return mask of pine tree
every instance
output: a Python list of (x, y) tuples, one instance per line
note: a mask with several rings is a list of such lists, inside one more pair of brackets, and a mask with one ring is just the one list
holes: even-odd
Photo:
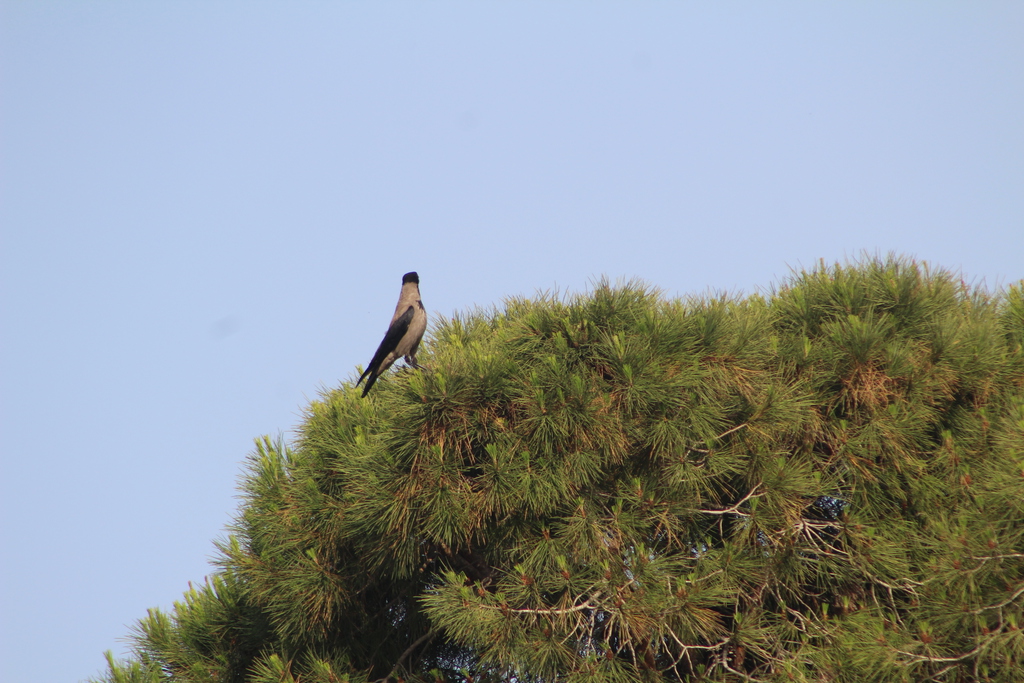
[(260, 439), (243, 482), (244, 500), (230, 536), (220, 544), (219, 570), (166, 613), (154, 609), (136, 627), (132, 660), (110, 663), (107, 682), (224, 681), (311, 683), (549, 681), (1022, 681), (1024, 668), (1024, 282), (995, 295), (968, 286), (948, 272), (893, 256), (802, 271), (765, 295), (668, 300), (642, 283), (598, 283), (588, 295), (508, 300), (502, 308), (472, 311), (437, 323), (421, 357), (429, 369), (393, 372), (363, 401), (350, 382), (312, 402), (293, 444)]

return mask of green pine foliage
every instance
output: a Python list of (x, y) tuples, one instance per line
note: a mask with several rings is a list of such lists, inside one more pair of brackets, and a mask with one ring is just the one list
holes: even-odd
[(429, 369), (393, 372), (364, 401), (350, 382), (312, 402), (293, 444), (259, 440), (243, 484), (244, 500), (231, 536), (220, 545), (219, 571), (166, 613), (154, 609), (137, 627), (131, 661), (110, 663), (107, 683), (221, 681), (262, 683), (564, 681), (682, 681), (1017, 682), (1024, 677), (1024, 282), (995, 296), (917, 262), (893, 257), (803, 271), (766, 295), (668, 300), (642, 283), (598, 283), (588, 295), (508, 300), (502, 308), (474, 311), (437, 322), (421, 359)]

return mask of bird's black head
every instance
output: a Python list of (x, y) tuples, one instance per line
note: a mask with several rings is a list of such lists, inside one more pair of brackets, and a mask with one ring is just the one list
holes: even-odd
[(404, 275), (402, 281), (403, 285), (411, 282), (414, 283), (419, 284), (419, 278), (417, 272), (409, 272)]

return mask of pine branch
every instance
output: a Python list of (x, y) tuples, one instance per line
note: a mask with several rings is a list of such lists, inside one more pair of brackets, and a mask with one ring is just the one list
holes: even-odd
[[(740, 430), (749, 426), (748, 424), (744, 423), (727, 430), (712, 438), (717, 441), (730, 434)], [(696, 452), (706, 454), (711, 453), (710, 449), (702, 449), (691, 446), (688, 452)]]
[(508, 608), (500, 606), (488, 605), (477, 605), (481, 608), (495, 610), (499, 610), (505, 613), (534, 614), (555, 615), (562, 615), (582, 611), (588, 609), (599, 609), (601, 604), (591, 603), (590, 600), (598, 600), (603, 594), (599, 591), (592, 594), (587, 602), (567, 608)]
[(970, 612), (972, 614), (979, 614), (985, 611), (996, 609), (1000, 609), (1013, 602), (1019, 597), (1024, 594), (1024, 586), (1023, 584), (1019, 590), (1018, 590), (1006, 600), (995, 605), (992, 605), (977, 609)]
[(916, 654), (899, 650), (895, 650), (896, 653), (902, 655), (912, 658), (916, 662), (958, 662), (968, 658), (980, 652), (988, 642), (983, 642), (970, 651), (955, 657), (934, 657)]
[(401, 655), (388, 675), (381, 679), (377, 679), (374, 683), (385, 683), (391, 679), (396, 678), (396, 674), (402, 666), (406, 659), (421, 645), (433, 639), (438, 634), (437, 630), (431, 629), (411, 644)]
[(735, 514), (742, 517), (750, 517), (749, 513), (738, 512), (738, 509), (741, 505), (752, 498), (757, 498), (765, 494), (763, 493), (757, 493), (757, 489), (762, 485), (759, 483), (745, 496), (731, 507), (723, 509), (695, 509), (691, 511), (694, 512), (715, 515)]

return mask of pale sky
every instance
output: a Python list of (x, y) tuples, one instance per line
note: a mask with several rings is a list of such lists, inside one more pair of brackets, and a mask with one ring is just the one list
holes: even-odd
[(768, 290), (799, 266), (893, 251), (929, 261), (993, 288), (1024, 278), (1024, 3), (1016, 2), (188, 2), (66, 2), (1, 0), (0, 25), (0, 425), (3, 440), (0, 500), (0, 678), (7, 683), (78, 681), (101, 671), (106, 648), (124, 656), (129, 627), (152, 606), (167, 607), (211, 571), (208, 560), (237, 508), (236, 485), (254, 437), (293, 433), (307, 402), (369, 361), (387, 326), (405, 271), (418, 270), (426, 309), (443, 316), (545, 289), (584, 291), (595, 278), (641, 278), (671, 295)]

